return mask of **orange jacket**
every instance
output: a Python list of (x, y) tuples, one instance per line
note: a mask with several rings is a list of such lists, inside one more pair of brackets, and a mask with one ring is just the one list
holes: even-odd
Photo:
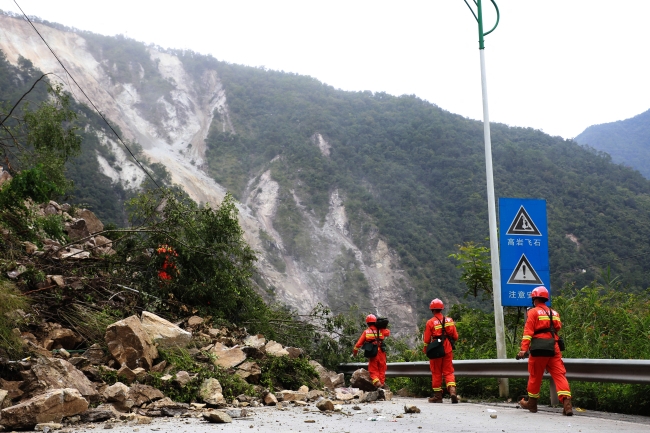
[(440, 312), (427, 321), (423, 338), (424, 344), (423, 352), (426, 353), (426, 347), (431, 341), (433, 337), (437, 337), (442, 335), (442, 328), (443, 326), (442, 321), (444, 317), (444, 322), (445, 334), (447, 337), (444, 342), (445, 353), (449, 353), (453, 350), (448, 338), (452, 338), (456, 342), (458, 339), (458, 334), (453, 319), (449, 317), (445, 317)]
[[(391, 334), (389, 329), (378, 329), (374, 327), (369, 327), (363, 332), (361, 336), (358, 340), (353, 350), (355, 355), (365, 342), (374, 342), (378, 340), (381, 342)], [(379, 351), (383, 351), (382, 347), (383, 346), (379, 345)]]
[[(543, 338), (547, 339), (552, 338), (551, 332), (546, 332), (535, 334), (536, 330), (544, 329), (550, 327), (550, 323), (549, 313), (551, 314), (553, 326), (555, 331), (555, 339), (557, 343), (558, 337), (557, 333), (561, 328), (562, 326), (559, 314), (554, 310), (544, 304), (539, 304), (535, 307), (529, 309), (526, 323), (524, 329), (521, 345), (521, 351), (528, 351), (532, 338)], [(559, 351), (556, 342), (556, 352)]]

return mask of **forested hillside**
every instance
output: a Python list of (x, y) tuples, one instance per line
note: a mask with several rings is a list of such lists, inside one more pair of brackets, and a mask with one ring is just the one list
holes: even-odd
[[(278, 155), (283, 157), (272, 163), (273, 175), (286, 191), (294, 190), (317, 216), (326, 213), (328, 192), (337, 187), (345, 192), (345, 204), (350, 213), (350, 230), (361, 245), (368, 241), (367, 234), (377, 230), (395, 248), (424, 300), (438, 291), (461, 294), (455, 262), (447, 257), (464, 241), (484, 242), (488, 233), (482, 123), (457, 116), (414, 96), (396, 97), (381, 93), (340, 91), (306, 76), (240, 66), (185, 53), (185, 66), (198, 74), (202, 68), (217, 68), (226, 88), (237, 135), (213, 129), (208, 138), (208, 163), (213, 176), (236, 194), (242, 194), (246, 179)], [(529, 128), (513, 128), (497, 124), (492, 127), (496, 196), (546, 198), (549, 218), (552, 282), (555, 287), (573, 282), (580, 286), (598, 277), (608, 266), (632, 291), (644, 290), (650, 282), (650, 274), (646, 266), (650, 228), (650, 183), (635, 171), (613, 163), (608, 155), (583, 148), (573, 141), (560, 139)], [(291, 200), (287, 200), (284, 218), (278, 221), (284, 238), (296, 238), (301, 229), (291, 211)], [(321, 134), (331, 148), (328, 157), (315, 145), (315, 134)]]
[(629, 119), (609, 123), (590, 126), (574, 139), (579, 143), (610, 154), (614, 162), (623, 164), (640, 171), (643, 176), (650, 179), (650, 110)]
[[(482, 125), (413, 96), (394, 96), (383, 93), (339, 91), (311, 77), (232, 64), (187, 51), (164, 50), (131, 40), (77, 32), (85, 48), (117, 96), (103, 100), (117, 104), (128, 127), (148, 122), (146, 132), (132, 130), (130, 136), (157, 139), (143, 144), (149, 155), (164, 151), (178, 162), (174, 169), (193, 170), (197, 178), (184, 177), (186, 191), (203, 171), (241, 200), (248, 242), (256, 242), (263, 259), (257, 284), (271, 296), (298, 280), (286, 297), (294, 307), (325, 301), (340, 311), (356, 303), (369, 310), (391, 304), (407, 304), (422, 314), (433, 295), (457, 302), (465, 291), (455, 259), (448, 257), (467, 241), (487, 245), (488, 231)], [(650, 230), (650, 182), (633, 170), (613, 163), (608, 155), (529, 128), (513, 128), (495, 123), (492, 128), (496, 196), (501, 197), (531, 197), (547, 199), (553, 288), (573, 283), (580, 287), (609, 270), (609, 278), (618, 277), (626, 290), (640, 292), (650, 285), (650, 273), (646, 268)], [(111, 135), (95, 114), (76, 102), (83, 134), (82, 155), (69, 163), (69, 175), (75, 182), (74, 194), (66, 200), (87, 205), (105, 221), (124, 224), (123, 200), (134, 192), (106, 174), (98, 162), (100, 157), (118, 171), (124, 158), (102, 140), (102, 134)], [(2, 100), (11, 105), (40, 74), (26, 61), (14, 67), (2, 58)], [(190, 129), (200, 102), (213, 111), (201, 119), (212, 121), (203, 144), (201, 128)], [(324, 246), (323, 239), (336, 230), (341, 236)], [(271, 202), (256, 203), (276, 185)], [(29, 96), (34, 100), (45, 97), (42, 90)], [(378, 273), (379, 267), (390, 268), (392, 275)], [(129, 126), (126, 115), (140, 116)], [(395, 299), (384, 300), (390, 293), (396, 293)], [(205, 190), (205, 182), (193, 187)], [(300, 291), (312, 291), (302, 298)], [(158, 165), (159, 176), (166, 175)]]
[[(122, 225), (125, 221), (125, 215), (123, 205), (126, 194), (122, 187), (118, 184), (112, 184), (110, 179), (101, 172), (96, 154), (99, 152), (108, 155), (108, 151), (105, 147), (100, 145), (95, 131), (107, 132), (107, 127), (96, 114), (85, 106), (72, 100), (73, 109), (79, 113), (78, 124), (82, 127), (79, 132), (83, 142), (81, 154), (71, 162), (67, 164), (67, 177), (75, 183), (70, 196), (66, 197), (71, 203), (83, 204), (91, 208), (102, 218), (107, 222)], [(5, 114), (25, 95), (22, 101), (14, 110), (15, 115), (33, 107), (48, 97), (47, 90), (50, 85), (49, 77), (44, 78), (28, 93), (33, 84), (42, 76), (43, 72), (34, 68), (32, 62), (24, 58), (20, 60), (18, 66), (13, 66), (8, 62), (4, 53), (0, 50), (0, 103)], [(11, 125), (13, 119), (8, 119), (6, 124)], [(85, 126), (91, 126), (94, 130), (86, 130)], [(17, 165), (15, 169), (20, 170)]]

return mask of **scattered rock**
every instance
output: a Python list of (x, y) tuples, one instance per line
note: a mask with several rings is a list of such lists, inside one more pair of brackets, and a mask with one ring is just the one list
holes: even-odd
[(88, 408), (88, 402), (83, 397), (77, 389), (65, 388), (63, 389), (54, 389), (34, 397), (17, 405), (12, 406), (1, 411), (0, 422), (6, 429), (33, 429), (36, 424), (44, 422), (61, 422), (63, 418), (79, 414), (85, 412)]
[(47, 423), (38, 423), (34, 428), (34, 430), (38, 431), (42, 431), (46, 433), (49, 431), (54, 430), (58, 430), (62, 429), (63, 425), (59, 423), (49, 422), (45, 422)]
[(359, 400), (361, 402), (368, 402), (377, 401), (379, 397), (379, 393), (376, 391), (371, 391), (363, 394)]
[(214, 364), (217, 366), (225, 368), (231, 368), (236, 366), (242, 363), (246, 360), (246, 355), (241, 349), (237, 347), (229, 348), (224, 345), (220, 343), (216, 343), (211, 351), (216, 357)]
[(133, 400), (135, 406), (141, 406), (146, 403), (150, 403), (164, 398), (163, 393), (159, 390), (153, 387), (148, 385), (139, 384), (135, 384), (130, 387), (128, 398)]
[(178, 386), (182, 388), (186, 386), (192, 379), (188, 372), (184, 371), (178, 371), (175, 376), (174, 381), (174, 383)]
[(158, 353), (150, 338), (143, 328), (141, 322), (135, 315), (114, 323), (108, 326), (105, 336), (105, 340), (112, 355), (121, 365), (125, 365), (132, 369), (141, 367), (148, 371), (153, 364), (153, 360), (158, 357)]
[(304, 350), (299, 348), (291, 347), (286, 347), (285, 349), (288, 353), (288, 357), (295, 359), (304, 356)]
[(130, 384), (136, 380), (136, 376), (135, 372), (125, 365), (122, 365), (118, 371), (117, 372), (117, 377), (127, 383)]
[(257, 363), (251, 362), (244, 362), (237, 367), (236, 374), (248, 382), (254, 384), (258, 383), (261, 376), (261, 369)]
[(266, 344), (266, 341), (262, 334), (257, 334), (259, 335), (252, 335), (247, 337), (243, 342), (244, 345), (249, 347), (253, 347), (258, 349), (262, 347)]
[(287, 390), (283, 390), (276, 393), (276, 397), (280, 400), (288, 402), (291, 401), (299, 401), (297, 400), (304, 401), (307, 397), (307, 393), (303, 393), (295, 391)]
[(186, 347), (192, 337), (191, 333), (152, 313), (143, 310), (141, 317), (142, 317), (142, 327), (149, 336), (152, 342), (160, 347)]
[(222, 393), (222, 388), (218, 380), (214, 378), (209, 378), (204, 380), (199, 391), (199, 396), (201, 400), (210, 406), (224, 406), (226, 403)]
[(334, 405), (331, 400), (330, 400), (326, 398), (322, 398), (316, 402), (316, 407), (321, 411), (333, 411), (334, 409)]
[(63, 359), (53, 358), (39, 358), (36, 364), (32, 366), (33, 378), (37, 381), (39, 386), (34, 388), (43, 390), (50, 389), (73, 388), (78, 390), (83, 397), (91, 401), (96, 400), (99, 396), (95, 385), (79, 370), (67, 361)]
[(276, 397), (273, 393), (269, 393), (265, 395), (263, 399), (265, 405), (269, 406), (273, 406), (277, 405), (278, 401)]
[(393, 393), (389, 390), (381, 389), (381, 388), (377, 390), (378, 394), (378, 398), (381, 399), (388, 401), (391, 401), (393, 396)]
[(203, 413), (203, 418), (207, 421), (213, 423), (231, 423), (232, 419), (226, 412), (220, 411), (212, 410), (214, 411), (207, 411)]
[(416, 406), (404, 406), (404, 413), (408, 414), (411, 413), (419, 413), (421, 412), (419, 408)]
[(358, 388), (364, 391), (374, 391), (378, 388), (373, 384), (368, 371), (362, 368), (355, 371), (352, 375), (350, 381), (350, 385), (353, 387)]
[(25, 245), (26, 253), (29, 255), (31, 255), (38, 251), (38, 246), (28, 241), (23, 242), (24, 247)]
[(81, 414), (81, 422), (88, 423), (92, 423), (104, 421), (117, 417), (118, 413), (112, 405), (101, 405), (96, 408), (92, 408)]
[(266, 354), (269, 355), (278, 357), (283, 356), (289, 356), (289, 352), (283, 348), (281, 344), (276, 342), (272, 340), (271, 340), (264, 346), (265, 348)]
[(100, 232), (104, 230), (104, 226), (102, 222), (96, 216), (92, 211), (85, 209), (80, 209), (75, 212), (74, 216), (83, 220), (89, 234), (92, 234)]
[(310, 359), (309, 363), (318, 373), (322, 383), (328, 389), (332, 390), (345, 384), (344, 374), (342, 373), (338, 374), (329, 370), (328, 370), (316, 361)]
[(204, 323), (204, 319), (198, 316), (193, 316), (189, 318), (187, 322), (188, 326), (193, 328), (196, 327), (197, 327)]
[(101, 365), (104, 357), (104, 353), (103, 350), (99, 344), (94, 344), (88, 348), (82, 355), (84, 357), (88, 359), (90, 363), (94, 365)]
[(325, 394), (323, 391), (319, 390), (310, 390), (307, 394), (307, 399), (311, 401), (317, 400), (321, 397), (325, 395)]

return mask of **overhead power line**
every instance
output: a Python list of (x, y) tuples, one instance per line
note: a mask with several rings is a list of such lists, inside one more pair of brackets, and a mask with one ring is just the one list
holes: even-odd
[(155, 184), (157, 188), (161, 188), (153, 177), (144, 167), (125, 143), (120, 136), (96, 106), (76, 80), (73, 75), (69, 72), (65, 66), (51, 47), (19, 5), (16, 0), (14, 2), (25, 18), (47, 47), (70, 78), (79, 89), (97, 113), (104, 121), (120, 142), (129, 153), (140, 168), (151, 180)]

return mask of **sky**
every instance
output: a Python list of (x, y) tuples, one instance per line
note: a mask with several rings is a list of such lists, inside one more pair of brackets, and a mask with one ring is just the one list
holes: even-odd
[[(351, 91), (387, 92), (394, 95), (413, 94), (446, 110), (473, 119), (483, 119), (477, 23), (463, 0), (327, 0), (185, 0), (181, 2), (166, 0), (113, 0), (106, 2), (83, 0), (17, 0), (25, 13), (72, 27), (107, 35), (121, 34), (140, 41), (168, 48), (188, 49), (229, 62), (309, 75), (336, 88)], [(512, 126), (530, 127), (566, 138), (574, 138), (590, 125), (626, 119), (650, 109), (650, 60), (648, 44), (647, 20), (650, 15), (650, 0), (496, 0), (500, 13), (499, 26), (486, 38), (485, 51), (490, 120)], [(495, 20), (494, 8), (488, 0), (483, 0), (485, 28), (490, 30)], [(13, 0), (0, 0), (0, 10), (20, 12)]]

